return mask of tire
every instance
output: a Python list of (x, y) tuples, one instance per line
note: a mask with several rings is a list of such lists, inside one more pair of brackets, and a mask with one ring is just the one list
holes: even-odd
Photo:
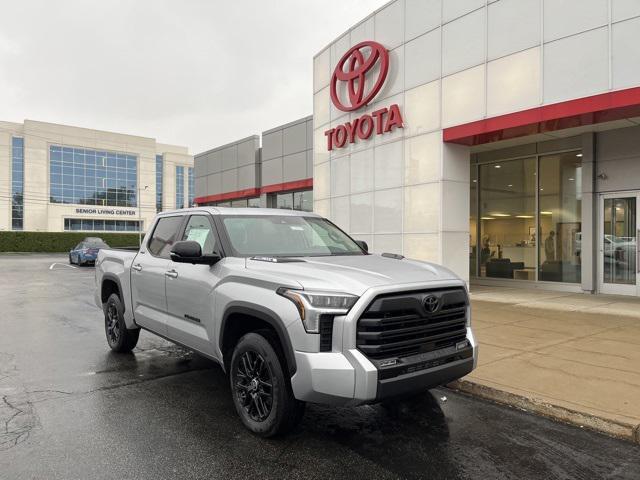
[(109, 296), (104, 306), (105, 324), (105, 332), (107, 339), (108, 346), (115, 352), (120, 353), (127, 353), (134, 349), (138, 341), (140, 329), (127, 329), (125, 323), (123, 314), (124, 310), (122, 303), (118, 295), (114, 293)]
[(270, 338), (269, 332), (247, 333), (238, 342), (233, 352), (229, 375), (233, 400), (237, 412), (245, 426), (256, 435), (263, 437), (270, 437), (288, 432), (295, 427), (304, 414), (304, 403), (295, 399), (288, 379), (284, 373), (282, 355), (277, 353), (279, 346), (276, 339)]

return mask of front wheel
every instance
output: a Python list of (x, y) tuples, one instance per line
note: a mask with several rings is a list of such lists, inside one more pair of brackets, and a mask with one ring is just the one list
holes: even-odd
[(283, 362), (271, 343), (263, 335), (256, 333), (248, 333), (241, 338), (234, 350), (231, 361), (230, 376), (231, 387), (235, 408), (245, 426), (254, 433), (263, 437), (269, 437), (287, 432), (293, 428), (302, 417), (304, 410), (304, 403), (296, 400), (284, 373)]
[(123, 316), (124, 308), (118, 295), (114, 293), (110, 295), (104, 308), (105, 318), (105, 331), (109, 347), (115, 352), (122, 353), (129, 352), (135, 348), (139, 337), (140, 329), (127, 329)]

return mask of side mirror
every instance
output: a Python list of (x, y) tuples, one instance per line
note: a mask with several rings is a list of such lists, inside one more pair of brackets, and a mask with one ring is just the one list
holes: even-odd
[(368, 245), (365, 241), (359, 240), (355, 240), (355, 243), (366, 253), (368, 253)]
[(200, 244), (194, 241), (182, 241), (175, 243), (170, 253), (171, 260), (177, 263), (185, 263), (198, 264), (213, 265), (221, 259), (220, 255), (216, 253), (203, 255)]

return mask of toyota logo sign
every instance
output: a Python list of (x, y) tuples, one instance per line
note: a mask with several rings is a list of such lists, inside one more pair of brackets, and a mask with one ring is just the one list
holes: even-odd
[[(330, 86), (330, 93), (333, 104), (340, 110), (347, 112), (355, 110), (369, 103), (381, 89), (387, 76), (389, 65), (389, 55), (386, 49), (379, 43), (372, 41), (364, 41), (354, 46), (344, 54), (337, 64), (332, 76)], [(365, 90), (367, 83), (366, 75), (375, 67), (379, 60), (380, 66), (376, 81), (371, 89), (365, 95)], [(339, 97), (337, 89), (338, 81), (346, 82), (349, 104), (345, 105)]]
[[(331, 101), (338, 110), (345, 112), (351, 112), (359, 109), (369, 104), (383, 87), (389, 71), (389, 54), (385, 47), (378, 42), (370, 41), (364, 41), (350, 48), (339, 60), (334, 70), (330, 83), (330, 93)], [(398, 104), (393, 104), (388, 107), (381, 107), (323, 132), (327, 138), (327, 149), (342, 148), (348, 143), (355, 143), (356, 139), (365, 140), (369, 139), (372, 134), (380, 135), (390, 132), (395, 128), (403, 128), (403, 121)]]
[(439, 299), (434, 295), (427, 295), (423, 300), (423, 305), (425, 309), (428, 313), (433, 313), (437, 311), (439, 307)]

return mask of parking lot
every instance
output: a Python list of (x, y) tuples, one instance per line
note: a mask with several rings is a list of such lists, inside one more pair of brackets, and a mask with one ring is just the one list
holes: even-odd
[(102, 313), (93, 303), (94, 268), (69, 266), (65, 255), (2, 255), (0, 261), (0, 479), (179, 478), (433, 478), (640, 478), (640, 448), (636, 445), (438, 388), (411, 402), (403, 402), (391, 410), (378, 406), (334, 408), (309, 405), (302, 425), (288, 437), (262, 440), (247, 432), (235, 414), (226, 378), (217, 365), (144, 331), (133, 355), (113, 355), (105, 342)]

